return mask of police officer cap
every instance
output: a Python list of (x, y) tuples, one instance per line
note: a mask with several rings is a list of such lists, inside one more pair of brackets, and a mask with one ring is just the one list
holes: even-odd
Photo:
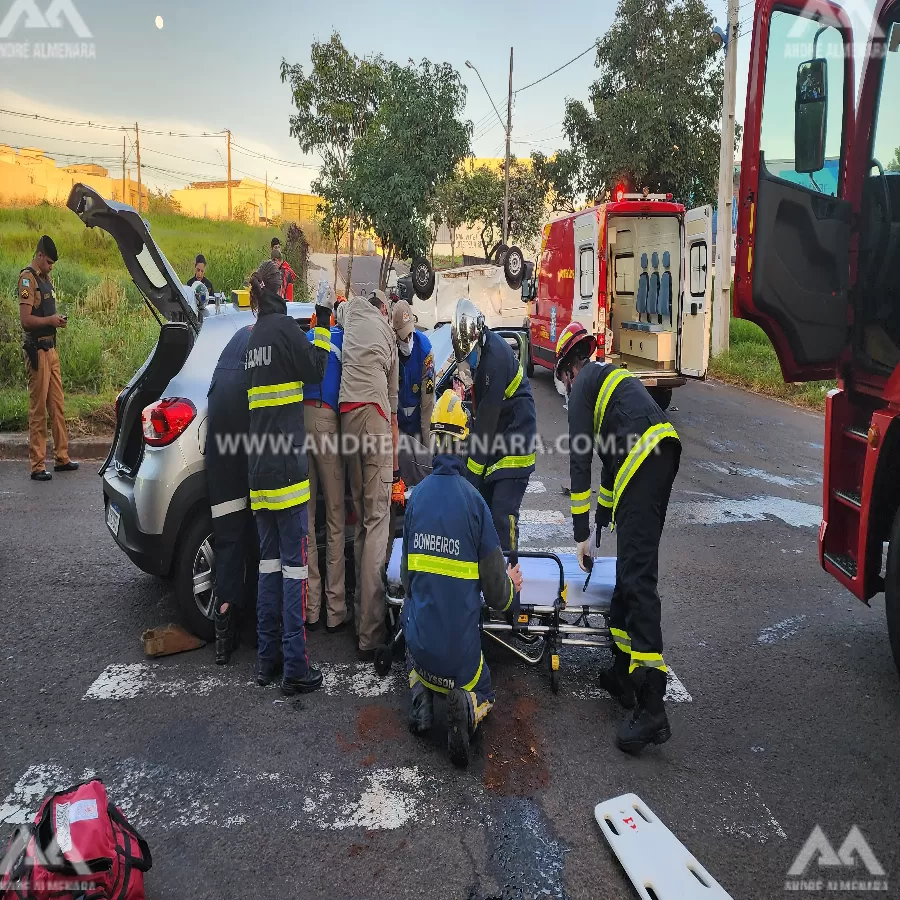
[(38, 252), (42, 253), (50, 259), (54, 263), (58, 261), (58, 254), (56, 246), (52, 239), (47, 235), (43, 235), (40, 239), (37, 248)]

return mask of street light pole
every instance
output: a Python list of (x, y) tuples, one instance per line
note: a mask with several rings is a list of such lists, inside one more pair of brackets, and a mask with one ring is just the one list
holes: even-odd
[(503, 240), (504, 244), (508, 245), (509, 239), (509, 181), (510, 159), (511, 127), (511, 117), (513, 86), (513, 49), (511, 46), (510, 56), (507, 121), (506, 132), (505, 177), (504, 215), (503, 232)]

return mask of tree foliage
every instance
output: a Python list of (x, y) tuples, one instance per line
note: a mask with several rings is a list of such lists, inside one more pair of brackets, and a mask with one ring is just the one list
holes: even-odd
[(427, 218), (433, 209), (432, 201), (437, 185), (451, 178), (459, 163), (469, 150), (471, 124), (460, 121), (466, 92), (459, 75), (449, 64), (437, 64), (424, 60), (419, 65), (387, 63), (384, 68), (386, 86), (377, 112), (365, 133), (355, 144), (351, 155), (346, 190), (350, 205), (378, 238), (383, 250), (381, 280), (383, 288), (393, 260), (422, 254), (428, 245)]
[(585, 180), (585, 162), (582, 152), (567, 149), (558, 151), (550, 157), (546, 157), (542, 152), (534, 152), (531, 156), (532, 164), (535, 174), (543, 186), (549, 208), (553, 211), (569, 213), (576, 211), (578, 205), (588, 191), (589, 187)]
[(566, 105), (564, 128), (575, 153), (584, 160), (581, 186), (589, 197), (601, 195), (621, 178), (635, 188), (647, 186), (654, 191), (671, 191), (677, 199), (695, 206), (715, 200), (718, 169), (719, 129), (723, 83), (723, 61), (712, 38), (713, 19), (703, 0), (620, 0), (612, 27), (597, 45), (597, 66), (601, 75), (590, 88), (588, 105), (572, 99)]
[(447, 226), (450, 235), (451, 251), (451, 258), (455, 258), (455, 248), (457, 231), (459, 227), (466, 223), (467, 209), (467, 201), (464, 177), (457, 168), (450, 177), (439, 182), (435, 189), (433, 201), (434, 218), (438, 225), (443, 224)]

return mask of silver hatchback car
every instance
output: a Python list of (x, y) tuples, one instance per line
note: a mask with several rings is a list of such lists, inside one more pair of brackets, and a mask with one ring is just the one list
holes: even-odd
[[(185, 626), (205, 639), (212, 639), (215, 596), (215, 553), (205, 468), (207, 425), (207, 394), (217, 359), (236, 330), (255, 321), (251, 310), (221, 301), (198, 309), (192, 289), (184, 286), (152, 238), (148, 223), (130, 206), (106, 200), (91, 188), (81, 184), (74, 185), (66, 205), (89, 227), (100, 227), (115, 239), (129, 274), (160, 322), (160, 336), (153, 351), (116, 400), (116, 428), (109, 454), (100, 471), (103, 481), (105, 521), (117, 544), (143, 572), (174, 580), (175, 592)], [(431, 333), (439, 390), (446, 386), (455, 368), (448, 327)], [(412, 457), (400, 461), (407, 483), (415, 483), (431, 462), (424, 447)], [(288, 313), (307, 327), (314, 309), (311, 304), (288, 303)], [(348, 496), (348, 554), (352, 553), (352, 530), (355, 520)], [(248, 573), (248, 592), (255, 594), (255, 571)], [(322, 545), (322, 523), (317, 523), (318, 544)]]

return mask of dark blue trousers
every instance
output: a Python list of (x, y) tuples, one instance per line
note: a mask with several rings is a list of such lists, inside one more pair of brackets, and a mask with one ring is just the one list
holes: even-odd
[(304, 624), (308, 585), (307, 552), (307, 505), (303, 504), (283, 510), (257, 510), (256, 518), (260, 542), (259, 582), (257, 607), (258, 649), (259, 671), (270, 674), (277, 667), (279, 659), (279, 626), (282, 625), (281, 649), (284, 665), (284, 677), (299, 678), (307, 674), (309, 668)]
[(493, 522), (503, 551), (508, 553), (511, 549), (510, 515), (514, 518), (516, 544), (518, 548), (518, 524), (521, 505), (525, 495), (530, 475), (519, 478), (503, 478), (481, 485), (480, 492), (490, 510)]

